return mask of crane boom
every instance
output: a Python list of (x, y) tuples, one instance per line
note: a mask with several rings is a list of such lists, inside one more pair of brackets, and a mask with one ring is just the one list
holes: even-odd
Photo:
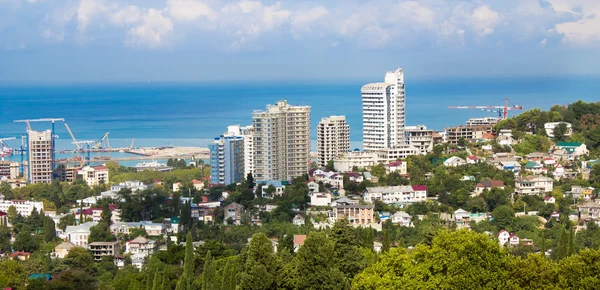
[(67, 123), (65, 122), (64, 124), (68, 132), (72, 138), (73, 141), (77, 148), (78, 151), (79, 149), (80, 151), (81, 147), (77, 141), (75, 137)]
[(523, 106), (516, 105), (510, 106), (508, 106), (509, 100), (509, 98), (506, 98), (503, 106), (450, 106), (447, 108), (452, 109), (480, 109), (486, 111), (493, 109), (505, 120), (508, 116), (508, 111), (513, 110), (522, 110)]

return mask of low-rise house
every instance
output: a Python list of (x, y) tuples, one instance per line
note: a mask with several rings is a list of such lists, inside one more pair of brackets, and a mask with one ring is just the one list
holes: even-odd
[(475, 164), (479, 162), (478, 157), (473, 155), (469, 156), (468, 155), (466, 161), (467, 163), (468, 164)]
[(587, 187), (577, 186), (573, 185), (570, 192), (569, 192), (572, 196), (573, 198), (577, 199), (581, 199), (585, 201), (589, 201), (590, 200), (594, 197), (595, 193), (595, 188), (591, 187)]
[(331, 221), (334, 222), (342, 219), (346, 219), (352, 225), (369, 225), (373, 223), (373, 205), (351, 204), (353, 205), (338, 205), (334, 206), (330, 216)]
[(470, 212), (464, 210), (459, 208), (459, 209), (454, 212), (455, 223), (459, 229), (460, 228), (469, 227), (470, 225), (470, 220), (469, 222), (470, 216)]
[(331, 204), (332, 200), (332, 196), (330, 193), (322, 192), (316, 192), (310, 194), (310, 202), (311, 206), (328, 206)]
[(524, 238), (520, 240), (521, 244), (525, 246), (534, 246), (533, 240)]
[(10, 254), (9, 257), (10, 260), (20, 260), (24, 261), (29, 259), (32, 253), (28, 252), (21, 251), (17, 251)]
[(550, 178), (542, 176), (528, 176), (524, 177), (518, 178), (515, 181), (515, 189), (518, 194), (523, 195), (540, 195), (552, 192), (553, 188), (553, 180)]
[(485, 180), (478, 183), (475, 187), (475, 191), (476, 195), (480, 194), (481, 193), (485, 190), (492, 190), (490, 189), (495, 188), (504, 189), (505, 187), (504, 182), (500, 180)]
[(181, 229), (180, 218), (178, 217), (173, 217), (169, 218), (167, 230), (168, 232), (176, 235)]
[(555, 199), (553, 196), (545, 196), (544, 199), (544, 203), (549, 204), (554, 204), (556, 200)]
[(565, 170), (563, 166), (559, 164), (556, 164), (555, 168), (552, 174), (556, 178), (561, 178), (565, 176)]
[(546, 165), (553, 166), (557, 163), (555, 159), (551, 157), (545, 157), (547, 158), (543, 158), (543, 164)]
[(230, 219), (233, 220), (234, 225), (235, 224), (240, 225), (241, 223), (242, 214), (245, 212), (244, 206), (241, 205), (237, 203), (233, 202), (225, 207), (224, 210), (225, 214), (224, 221), (226, 224)]
[(87, 247), (88, 243), (88, 239), (90, 234), (90, 228), (98, 224), (97, 222), (88, 222), (75, 226), (67, 226), (64, 232), (64, 237), (63, 238), (76, 245), (76, 246)]
[(119, 254), (119, 243), (117, 242), (94, 242), (88, 244), (88, 249), (91, 251), (94, 258), (94, 261), (99, 261), (105, 256), (109, 256), (113, 257), (113, 258)]
[(504, 146), (508, 145), (507, 146), (513, 145), (515, 142), (515, 141), (512, 136), (508, 136), (504, 135), (505, 136), (499, 136), (496, 138), (496, 142), (500, 145)]
[(121, 222), (112, 224), (109, 228), (112, 234), (125, 234), (129, 235), (131, 231), (137, 228), (143, 228), (149, 236), (158, 236), (166, 234), (167, 226), (163, 223), (154, 223), (150, 221), (141, 221), (139, 222)]
[(143, 258), (148, 257), (156, 252), (157, 248), (157, 244), (156, 241), (145, 238), (141, 236), (139, 236), (134, 239), (126, 242), (126, 248), (125, 253), (128, 253), (132, 255), (132, 257), (139, 257)]
[(182, 184), (181, 182), (177, 182), (172, 184), (172, 191), (175, 192), (179, 192), (181, 190)]
[(511, 233), (509, 239), (509, 245), (512, 246), (516, 246), (520, 244), (520, 238), (513, 233)]
[(202, 190), (204, 187), (204, 182), (200, 180), (193, 179), (192, 182), (193, 187), (198, 191)]
[(373, 249), (376, 253), (380, 253), (382, 249), (382, 243), (377, 242), (373, 242)]
[[(87, 219), (92, 219), (93, 222), (100, 222), (101, 220), (103, 210), (102, 207), (95, 207), (93, 208), (84, 208), (82, 211), (82, 215)], [(120, 210), (118, 209), (117, 208), (115, 204), (109, 204), (109, 209), (111, 213), (111, 220), (114, 224), (121, 221), (120, 216)], [(76, 218), (79, 218), (79, 209), (76, 214)]]
[(505, 246), (507, 244), (511, 246), (514, 246), (519, 245), (520, 241), (519, 237), (514, 234), (515, 233), (510, 233), (503, 229), (498, 233), (498, 239), (499, 243), (501, 246)]
[(386, 169), (387, 173), (397, 172), (398, 174), (403, 175), (407, 175), (407, 163), (400, 160), (396, 160), (398, 161), (389, 162), (391, 163), (386, 164)]
[(359, 203), (359, 201), (354, 199), (350, 199), (345, 197), (343, 197), (336, 200), (332, 201), (331, 206), (344, 205), (354, 205)]
[(566, 122), (549, 122), (544, 124), (544, 128), (548, 137), (552, 138), (556, 137), (554, 135), (554, 131), (555, 127), (562, 123), (566, 125), (567, 131), (566, 131), (564, 136), (571, 136), (572, 132), (572, 126), (570, 123)]
[(449, 167), (455, 167), (465, 165), (467, 164), (466, 160), (460, 157), (456, 156), (451, 156), (453, 157), (448, 158), (443, 162), (444, 166)]
[[(281, 182), (283, 181), (273, 180), (261, 180), (263, 181), (258, 181), (257, 184), (262, 184), (262, 186), (260, 189), (260, 194), (261, 194), (263, 198), (272, 198), (275, 196), (281, 196), (285, 189), (285, 185)], [(269, 188), (274, 188), (274, 191), (271, 193), (267, 192)]]
[(413, 225), (412, 220), (412, 216), (411, 216), (407, 213), (403, 211), (398, 211), (391, 216), (392, 223), (397, 224), (400, 226), (408, 227), (412, 227)]
[(102, 165), (100, 166), (86, 166), (79, 170), (78, 173), (86, 183), (90, 186), (95, 186), (100, 184), (104, 184), (108, 183), (109, 179), (109, 172), (108, 167)]
[(580, 219), (585, 221), (588, 220), (599, 220), (600, 218), (600, 204), (595, 202), (589, 201), (578, 205), (578, 209), (580, 217)]
[(497, 166), (497, 168), (502, 170), (514, 172), (515, 174), (521, 171), (521, 164), (517, 161), (501, 161)]
[(580, 156), (589, 154), (589, 150), (587, 148), (585, 143), (575, 142), (558, 142), (555, 146), (555, 148), (561, 149), (567, 151), (569, 160), (573, 160), (575, 158)]
[(294, 235), (293, 241), (294, 240), (293, 248), (294, 252), (298, 252), (298, 249), (302, 246), (303, 246), (305, 241), (307, 237), (307, 235)]
[(377, 199), (387, 204), (394, 204), (401, 205), (427, 201), (426, 200), (427, 196), (427, 188), (422, 185), (417, 185), (413, 186), (396, 186), (374, 187), (368, 187), (364, 195), (364, 200), (369, 203), (374, 203)]
[(63, 259), (67, 256), (69, 252), (72, 248), (76, 247), (76, 245), (70, 242), (66, 241), (65, 241), (55, 247), (54, 251), (52, 255), (53, 258), (58, 258)]
[(298, 214), (293, 218), (292, 223), (297, 226), (301, 226), (305, 224), (305, 218), (300, 214)]
[(358, 172), (347, 172), (346, 174), (348, 177), (349, 181), (357, 183), (360, 183), (364, 181), (364, 177), (362, 173)]
[(525, 164), (524, 168), (526, 171), (531, 172), (535, 175), (537, 175), (541, 174), (543, 170), (543, 166), (537, 162), (529, 161)]
[(310, 193), (319, 192), (319, 183), (318, 183), (314, 181), (310, 181), (307, 183), (309, 190)]
[(199, 206), (193, 206), (191, 209), (191, 217), (196, 220), (205, 222), (206, 223), (213, 222), (214, 220), (214, 208), (203, 207)]

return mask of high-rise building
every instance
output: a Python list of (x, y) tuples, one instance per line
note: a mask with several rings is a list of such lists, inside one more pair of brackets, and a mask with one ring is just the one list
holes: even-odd
[(253, 157), (253, 142), (254, 130), (252, 126), (230, 125), (232, 126), (228, 126), (228, 133), (237, 136), (242, 136), (244, 143), (244, 177), (246, 177), (249, 173), (253, 173), (254, 166)]
[(52, 130), (40, 131), (28, 130), (28, 165), (29, 183), (51, 183), (53, 175), (53, 152), (54, 152)]
[(214, 140), (213, 144), (209, 145), (210, 153), (211, 183), (218, 184), (226, 184), (226, 185), (240, 182), (244, 180), (244, 142), (243, 137), (227, 133)]
[(373, 83), (365, 85), (361, 88), (363, 107), (363, 146), (365, 150), (371, 151), (396, 147), (401, 147), (406, 145), (404, 129), (406, 124), (405, 109), (405, 96), (404, 75), (402, 69), (399, 68), (395, 71), (386, 73), (383, 83)]
[(324, 167), (328, 161), (332, 160), (338, 155), (346, 153), (350, 150), (350, 130), (349, 126), (346, 122), (345, 116), (333, 116), (326, 118), (322, 118), (317, 127), (317, 146), (319, 165)]
[(310, 157), (310, 106), (292, 106), (287, 103), (288, 100), (278, 101), (275, 105), (267, 105), (266, 111), (256, 111), (253, 113), (254, 143), (254, 176), (255, 180), (289, 180), (308, 172)]

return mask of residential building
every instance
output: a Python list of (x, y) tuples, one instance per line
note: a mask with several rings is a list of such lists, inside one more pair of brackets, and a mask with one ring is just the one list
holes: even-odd
[(594, 194), (595, 188), (591, 187), (585, 187), (573, 185), (570, 192), (569, 192), (572, 196), (573, 198), (577, 199), (581, 199), (585, 201), (587, 201), (591, 200), (594, 196)]
[(312, 193), (319, 192), (319, 183), (318, 183), (313, 180), (312, 180), (308, 182), (307, 185), (309, 189), (309, 193)]
[(246, 177), (249, 173), (253, 174), (254, 170), (254, 159), (253, 155), (254, 149), (254, 140), (253, 142), (254, 134), (254, 127), (250, 126), (230, 125), (232, 126), (228, 126), (228, 133), (234, 136), (240, 136), (243, 138), (244, 158), (244, 177)]
[(5, 161), (0, 161), (0, 180), (13, 180), (19, 177), (19, 163), (17, 162)]
[(532, 174), (537, 175), (541, 174), (544, 169), (542, 165), (536, 162), (532, 161), (529, 161), (524, 165), (524, 169), (529, 172), (534, 173)]
[(385, 154), (380, 151), (373, 152), (359, 151), (355, 150), (338, 156), (334, 158), (334, 166), (337, 171), (342, 172), (348, 172), (353, 171), (354, 168), (369, 168), (372, 166), (385, 162), (386, 158)]
[(540, 195), (552, 192), (553, 188), (553, 179), (548, 177), (540, 176), (528, 176), (524, 177), (520, 177), (515, 180), (515, 189), (517, 194), (524, 195)]
[(348, 152), (350, 149), (350, 130), (349, 126), (346, 122), (345, 116), (332, 116), (327, 118), (322, 118), (317, 127), (317, 147), (318, 161), (319, 165), (323, 167), (326, 166), (328, 161), (332, 161), (338, 155)]
[(209, 145), (210, 153), (211, 183), (216, 184), (223, 184), (227, 185), (241, 182), (245, 179), (244, 172), (244, 140), (242, 136), (224, 135), (214, 139), (214, 143)]
[[(276, 180), (261, 180), (256, 182), (258, 185), (262, 185), (259, 189), (261, 194), (263, 198), (272, 198), (275, 196), (280, 196), (284, 193), (285, 187), (285, 186), (282, 181)], [(270, 187), (275, 190), (271, 193), (268, 192)]]
[(132, 193), (138, 192), (141, 191), (148, 189), (152, 187), (152, 185), (147, 185), (142, 182), (138, 180), (129, 180), (115, 185), (111, 185), (111, 187), (110, 191), (114, 193), (118, 193), (120, 190), (124, 189), (128, 189), (132, 191)]
[(404, 130), (406, 117), (406, 100), (405, 93), (404, 74), (402, 69), (398, 68), (396, 71), (386, 73), (383, 83), (373, 83), (364, 85), (361, 89), (363, 108), (363, 148), (368, 151), (404, 146), (406, 145)]
[(54, 137), (51, 130), (41, 131), (27, 130), (28, 150), (28, 181), (33, 184), (38, 183), (51, 183), (53, 177), (54, 155)]
[(373, 223), (373, 205), (351, 204), (353, 205), (339, 205), (333, 206), (333, 210), (330, 214), (330, 219), (334, 222), (341, 219), (347, 219), (351, 225), (369, 225)]
[(408, 144), (413, 147), (418, 148), (422, 154), (426, 154), (433, 151), (434, 143), (433, 130), (428, 130), (425, 125), (420, 125), (416, 126), (409, 126), (405, 127), (406, 136)]
[(569, 156), (568, 160), (573, 160), (574, 157), (578, 157), (584, 155), (589, 154), (589, 150), (587, 149), (586, 144), (578, 142), (558, 142), (555, 146), (555, 148), (561, 149), (566, 151)]
[(572, 126), (570, 123), (566, 122), (550, 122), (544, 124), (544, 128), (548, 137), (553, 138), (554, 136), (554, 131), (555, 127), (562, 123), (564, 123), (566, 126), (567, 130), (564, 136), (571, 136), (572, 132)]
[(502, 189), (506, 188), (502, 180), (485, 180), (478, 183), (475, 187), (475, 193), (478, 194), (482, 193), (485, 189), (490, 190), (493, 188), (497, 188)]
[(67, 183), (71, 183), (78, 179), (78, 174), (80, 178), (83, 176), (79, 175), (79, 171), (83, 168), (79, 167), (65, 166), (61, 164), (62, 165), (58, 165), (55, 171), (56, 175), (57, 176), (55, 177), (61, 181), (66, 181)]
[(499, 242), (500, 246), (503, 246), (508, 243), (511, 235), (510, 233), (503, 229), (501, 230), (500, 230), (497, 237)]
[(94, 261), (98, 261), (102, 260), (102, 257), (107, 256), (114, 257), (118, 255), (119, 255), (119, 242), (95, 242), (88, 244), (88, 249), (91, 251), (94, 258)]
[(413, 225), (412, 220), (412, 216), (411, 216), (407, 213), (403, 211), (398, 211), (391, 216), (392, 223), (396, 224), (400, 226), (408, 227), (412, 227)]
[(139, 228), (143, 228), (149, 236), (158, 236), (162, 235), (166, 233), (167, 227), (164, 223), (154, 223), (150, 221), (141, 221), (139, 222), (118, 222), (111, 225), (109, 229), (110, 229), (111, 233), (116, 234), (128, 234), (134, 229)]
[(310, 202), (311, 206), (328, 206), (331, 204), (332, 200), (332, 196), (330, 193), (322, 192), (316, 192), (310, 194)]
[(396, 172), (401, 175), (407, 175), (407, 163), (400, 160), (396, 160), (398, 161), (389, 162), (391, 163), (386, 164), (386, 170), (388, 174), (394, 172)]
[(253, 120), (254, 136), (253, 140), (254, 150), (254, 178), (257, 180), (289, 180), (308, 172), (308, 168), (310, 161), (310, 106), (292, 106), (287, 103), (288, 100), (278, 101), (275, 105), (268, 105), (266, 111), (257, 111), (253, 113)]
[(109, 171), (108, 167), (104, 166), (86, 166), (79, 170), (77, 175), (80, 175), (85, 182), (90, 186), (95, 186), (101, 184), (107, 184), (109, 180)]
[(456, 156), (452, 156), (443, 161), (444, 166), (449, 167), (455, 167), (465, 165), (467, 164), (466, 160), (460, 157)]
[(549, 204), (554, 204), (556, 200), (553, 196), (545, 196), (544, 199), (544, 203)]
[(244, 206), (241, 205), (237, 203), (234, 202), (224, 207), (224, 213), (225, 211), (224, 222), (228, 224), (228, 220), (232, 220), (234, 224), (239, 225), (241, 224), (241, 221), (242, 215), (245, 211)]
[(479, 126), (493, 126), (499, 122), (497, 121), (501, 120), (501, 118), (493, 117), (485, 117), (481, 118), (471, 118), (466, 121), (466, 126), (470, 127)]
[(580, 219), (585, 221), (588, 220), (600, 220), (600, 204), (596, 202), (590, 201), (588, 201), (579, 205), (578, 204), (578, 209), (580, 217)]
[(64, 232), (64, 236), (63, 238), (76, 245), (76, 246), (87, 247), (88, 243), (88, 239), (90, 234), (90, 228), (98, 224), (97, 222), (87, 222), (79, 225), (73, 226), (67, 226)]
[(30, 201), (20, 200), (4, 200), (4, 196), (0, 195), (0, 211), (4, 212), (8, 212), (8, 210), (11, 206), (15, 207), (17, 213), (25, 217), (29, 216), (35, 208), (38, 212), (44, 210), (43, 202)]
[(422, 186), (416, 186), (417, 190), (414, 189), (413, 186), (387, 186), (383, 187), (368, 187), (364, 196), (364, 201), (370, 203), (374, 203), (376, 199), (388, 204), (392, 204), (401, 205), (413, 203), (418, 202), (422, 202), (426, 201), (427, 195), (426, 187)]
[(63, 259), (67, 256), (69, 252), (72, 248), (76, 247), (76, 245), (70, 242), (66, 241), (65, 241), (55, 247), (55, 249), (52, 255), (53, 258), (58, 258)]
[(142, 258), (147, 257), (153, 254), (157, 249), (157, 245), (156, 241), (149, 239), (143, 237), (143, 236), (139, 236), (135, 238), (126, 242), (126, 246), (125, 253), (129, 253), (133, 256), (141, 256)]
[(467, 141), (472, 141), (483, 138), (485, 133), (486, 134), (492, 133), (493, 126), (489, 125), (475, 125), (471, 126), (466, 126), (450, 127), (445, 129), (447, 136), (447, 143), (457, 145), (459, 140), (464, 139)]
[[(16, 251), (9, 255), (9, 259), (12, 260), (19, 260), (24, 261), (29, 259), (31, 255), (31, 253), (30, 252)], [(10, 287), (9, 289), (11, 289)]]
[(303, 246), (305, 241), (307, 237), (307, 235), (294, 235), (294, 241), (293, 248), (294, 252), (297, 252), (300, 247)]
[[(101, 220), (103, 209), (100, 207), (95, 207), (93, 208), (83, 208), (82, 213), (83, 216), (87, 219), (91, 218), (93, 222), (100, 222)], [(111, 219), (112, 223), (117, 223), (121, 221), (120, 216), (120, 210), (118, 209), (117, 208), (115, 204), (109, 204), (109, 209), (111, 213)], [(77, 219), (79, 216), (79, 210), (77, 210), (76, 215)]]
[(305, 223), (305, 218), (300, 214), (298, 214), (293, 218), (292, 223), (297, 226), (303, 226)]
[(471, 155), (469, 157), (468, 155), (466, 160), (467, 164), (475, 164), (480, 162), (480, 160), (477, 156)]

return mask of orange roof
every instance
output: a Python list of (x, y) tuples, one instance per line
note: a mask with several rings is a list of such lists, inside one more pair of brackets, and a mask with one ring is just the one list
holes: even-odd
[(303, 245), (307, 237), (307, 235), (294, 235), (294, 245)]
[(494, 137), (492, 133), (483, 133), (482, 136), (483, 139), (494, 139)]

